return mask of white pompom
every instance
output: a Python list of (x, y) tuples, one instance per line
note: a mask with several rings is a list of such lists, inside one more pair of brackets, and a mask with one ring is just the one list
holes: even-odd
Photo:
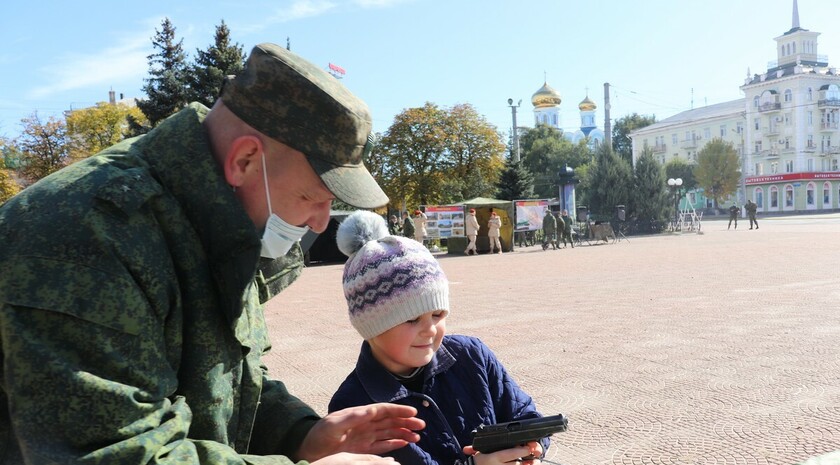
[(337, 245), (340, 251), (349, 257), (362, 248), (368, 241), (380, 239), (389, 235), (387, 224), (381, 216), (375, 213), (363, 210), (359, 210), (352, 213), (339, 225), (336, 236)]

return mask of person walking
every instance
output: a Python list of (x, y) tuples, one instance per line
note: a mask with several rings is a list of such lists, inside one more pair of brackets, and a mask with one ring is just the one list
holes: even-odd
[(491, 211), (490, 218), (488, 222), (488, 237), (490, 241), (490, 253), (502, 253), (502, 248), (500, 238), (501, 218), (497, 215), (495, 211)]
[(465, 225), (465, 231), (469, 241), (465, 253), (468, 255), (472, 255), (477, 254), (476, 241), (479, 228), (479, 224), (476, 217), (476, 209), (471, 208), (466, 218)]
[(557, 248), (556, 234), (557, 226), (557, 220), (549, 208), (546, 208), (543, 220), (542, 227), (544, 237), (543, 240), (542, 247), (545, 252), (551, 245), (555, 251)]
[(562, 221), (562, 225), (558, 222), (558, 228), (561, 228), (561, 235), (563, 243), (563, 246), (565, 249), (567, 240), (573, 249), (574, 247), (574, 243), (572, 233), (572, 219), (569, 215), (567, 210), (563, 209), (560, 219)]
[(747, 204), (745, 206), (749, 218), (750, 226), (749, 230), (753, 230), (753, 224), (757, 230), (759, 227), (756, 218), (757, 208), (757, 204), (756, 204), (750, 200), (747, 200)]
[[(473, 453), (473, 432), (479, 425), (538, 418), (542, 416), (532, 398), (521, 388), (488, 346), (476, 337), (446, 334), (447, 317), (451, 310), (449, 281), (439, 263), (430, 252), (414, 241), (388, 235), (383, 219), (370, 211), (357, 211), (345, 219), (338, 228), (335, 240), (340, 251), (348, 256), (343, 272), (342, 281), (350, 322), (362, 338), (361, 349), (355, 367), (341, 384), (329, 402), (329, 412), (386, 400), (416, 407), (420, 418), (426, 422), (419, 441), (387, 454), (403, 464), (447, 465), (470, 464), (477, 465), (536, 464), (551, 444), (548, 438), (519, 443), (494, 452)], [(517, 460), (532, 455), (533, 459)]]
[(734, 221), (735, 228), (737, 231), (737, 226), (738, 216), (740, 212), (740, 210), (733, 202), (733, 205), (729, 207), (729, 223), (727, 229), (729, 230), (732, 225), (733, 221)]
[(228, 78), (212, 110), (193, 102), (144, 135), (127, 140), (51, 174), (0, 206), (0, 348), (3, 358), (0, 376), (0, 446), (4, 463), (148, 463), (211, 464), (254, 463), (285, 465), (304, 460), (316, 465), (370, 462), (395, 463), (375, 455), (420, 440), (414, 430), (424, 426), (413, 407), (391, 404), (341, 411), (322, 417), (268, 374), (262, 359), (271, 346), (261, 304), (270, 297), (260, 259), (277, 266), (281, 291), (301, 273), (304, 257), (297, 241), (310, 229), (319, 233), (327, 229), (333, 198), (360, 208), (377, 208), (389, 200), (362, 162), (372, 148), (372, 120), (365, 104), (321, 68), (273, 43), (254, 46), (240, 75)]

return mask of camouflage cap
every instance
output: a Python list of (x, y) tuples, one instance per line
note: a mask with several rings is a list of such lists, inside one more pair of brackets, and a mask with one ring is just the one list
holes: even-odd
[(265, 43), (254, 47), (241, 74), (229, 77), (222, 90), (221, 99), (232, 112), (249, 125), (270, 137), (303, 153), (314, 170), (337, 198), (358, 208), (375, 208), (388, 203), (387, 197), (363, 163), (363, 159), (369, 155), (373, 147), (371, 118), (366, 104), (354, 95), (336, 79), (310, 62), (275, 44)]

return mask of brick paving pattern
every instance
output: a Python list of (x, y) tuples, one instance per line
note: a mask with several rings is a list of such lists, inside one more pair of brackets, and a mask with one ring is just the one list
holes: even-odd
[[(761, 229), (750, 231), (746, 220), (736, 230), (726, 231), (726, 221), (705, 221), (702, 234), (635, 237), (616, 243), (543, 251), (538, 245), (502, 255), (438, 256), (450, 280), (452, 312), (447, 321), (448, 332), (476, 335), (491, 347), (544, 414), (565, 413), (570, 419), (569, 431), (555, 435), (545, 462), (565, 465), (722, 464), (740, 465), (791, 464), (840, 447), (840, 278), (837, 271), (840, 242), (840, 214), (805, 217), (759, 218)], [(332, 392), (353, 368), (361, 340), (348, 322), (341, 286), (341, 264), (308, 267), (298, 282), (267, 305), (266, 316), (275, 348), (265, 359), (271, 373), (323, 415)]]

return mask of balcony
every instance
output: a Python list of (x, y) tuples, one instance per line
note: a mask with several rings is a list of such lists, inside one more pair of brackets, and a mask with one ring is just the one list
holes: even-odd
[(685, 148), (687, 149), (692, 148), (696, 148), (697, 146), (697, 141), (700, 140), (700, 137), (696, 137), (688, 139), (682, 140), (680, 144), (681, 148)]
[(840, 99), (835, 98), (832, 98), (828, 99), (822, 99), (818, 100), (818, 108), (823, 107), (840, 107)]
[(781, 103), (777, 102), (773, 103), (774, 102), (766, 102), (768, 103), (763, 103), (759, 105), (758, 110), (760, 112), (768, 112), (779, 111), (781, 108)]
[(823, 131), (829, 131), (836, 130), (840, 128), (840, 124), (836, 122), (824, 122), (820, 124), (820, 130)]
[(840, 154), (840, 146), (824, 146), (820, 148), (820, 156), (824, 156), (823, 157), (827, 156), (836, 155)]
[(779, 150), (775, 149), (769, 149), (765, 150), (761, 150), (760, 155), (765, 157), (769, 159), (772, 158), (778, 158), (779, 156)]
[(813, 143), (809, 143), (804, 147), (803, 151), (806, 152), (815, 152), (817, 148), (816, 147)]
[(766, 136), (777, 135), (779, 134), (779, 130), (778, 125), (772, 125), (774, 126), (766, 127), (764, 129), (764, 135)]
[(667, 148), (666, 149), (666, 144), (655, 144), (657, 145), (653, 146), (652, 151), (655, 153), (659, 153), (666, 152)]

